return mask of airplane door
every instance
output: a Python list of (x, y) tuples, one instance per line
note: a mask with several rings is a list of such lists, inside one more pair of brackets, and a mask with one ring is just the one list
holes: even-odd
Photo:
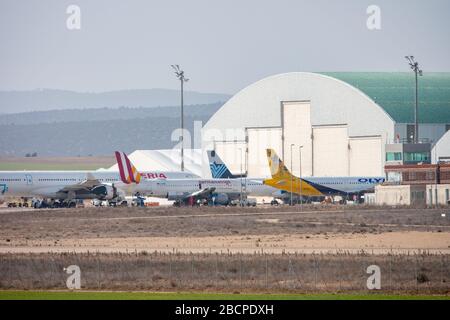
[(26, 183), (27, 185), (31, 185), (33, 184), (33, 180), (32, 175), (28, 174), (25, 175)]
[(159, 192), (164, 193), (168, 192), (167, 188), (166, 181), (159, 181), (161, 182), (156, 182), (156, 187), (154, 191), (156, 194), (159, 190)]

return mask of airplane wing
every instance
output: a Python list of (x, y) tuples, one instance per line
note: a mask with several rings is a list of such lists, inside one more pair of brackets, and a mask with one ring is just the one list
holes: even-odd
[(192, 193), (186, 196), (186, 198), (194, 197), (199, 198), (207, 196), (214, 192), (216, 188), (214, 187), (212, 188), (205, 188)]
[(62, 192), (66, 192), (75, 191), (73, 192), (80, 191), (90, 190), (93, 188), (97, 186), (102, 185), (102, 182), (101, 182), (97, 179), (90, 173), (88, 173), (86, 178), (87, 179), (83, 181), (72, 185), (66, 186), (59, 191)]

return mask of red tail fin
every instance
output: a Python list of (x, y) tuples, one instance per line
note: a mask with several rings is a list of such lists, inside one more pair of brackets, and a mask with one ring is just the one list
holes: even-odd
[(116, 159), (119, 169), (120, 176), (122, 181), (123, 182), (127, 184), (134, 183), (138, 184), (140, 181), (141, 176), (137, 170), (132, 164), (125, 153), (116, 151), (115, 153)]

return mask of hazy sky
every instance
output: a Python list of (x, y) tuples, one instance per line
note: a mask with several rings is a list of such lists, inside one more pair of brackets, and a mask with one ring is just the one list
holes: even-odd
[[(41, 88), (51, 88), (84, 91), (149, 88), (179, 88), (169, 65), (179, 63), (190, 79), (186, 89), (207, 92), (234, 93), (250, 83), (272, 74), (294, 71), (409, 71), (403, 55), (412, 54), (417, 57), (425, 71), (450, 71), (450, 0), (329, 0), (309, 1), (291, 0), (222, 0), (106, 1), (86, 0), (0, 0), (0, 90), (23, 90)], [(73, 3), (81, 8), (81, 30), (70, 30), (66, 27), (67, 7)], [(367, 7), (373, 4), (381, 8), (381, 30), (370, 31), (367, 27)]]

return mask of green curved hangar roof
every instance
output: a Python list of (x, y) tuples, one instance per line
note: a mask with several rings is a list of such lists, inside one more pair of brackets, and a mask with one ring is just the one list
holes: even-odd
[[(398, 123), (414, 123), (415, 91), (415, 79), (413, 71), (410, 72), (333, 72), (321, 73), (346, 82), (359, 89), (370, 97), (379, 105), (386, 110), (393, 119)], [(419, 78), (419, 123), (441, 123), (450, 124), (450, 73), (430, 73), (424, 72), (423, 76)]]

